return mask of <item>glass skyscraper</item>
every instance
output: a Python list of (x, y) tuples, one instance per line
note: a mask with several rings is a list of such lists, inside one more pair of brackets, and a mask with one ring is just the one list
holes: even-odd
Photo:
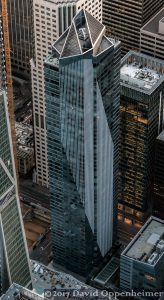
[(4, 292), (8, 288), (11, 283), (15, 282), (24, 286), (26, 286), (31, 280), (30, 271), (28, 261), (28, 251), (26, 245), (25, 237), (23, 229), (23, 225), (21, 217), (20, 205), (19, 204), (15, 172), (14, 164), (14, 160), (12, 147), (11, 140), (11, 135), (9, 121), (7, 110), (7, 99), (5, 93), (1, 89), (0, 94), (0, 294)]
[(51, 196), (52, 238), (53, 243), (54, 263), (62, 265), (67, 269), (82, 275), (87, 276), (94, 265), (101, 260), (112, 246), (116, 225), (117, 190), (118, 176), (118, 148), (119, 126), (119, 79), (120, 57), (120, 43), (105, 37), (105, 27), (86, 11), (81, 10), (73, 20), (71, 25), (53, 45), (52, 54), (46, 59), (45, 66), (46, 115), (47, 121), (47, 135), (49, 170), (49, 185)]
[(164, 86), (164, 61), (142, 54), (131, 51), (122, 59), (121, 72), (121, 93), (120, 106), (121, 120), (120, 151), (120, 181), (119, 204), (119, 228), (121, 238), (129, 239), (129, 233), (133, 236), (141, 227), (151, 212), (151, 192), (153, 181), (153, 165), (155, 153), (155, 140), (161, 130), (161, 124), (164, 117), (163, 112), (164, 102), (163, 98)]

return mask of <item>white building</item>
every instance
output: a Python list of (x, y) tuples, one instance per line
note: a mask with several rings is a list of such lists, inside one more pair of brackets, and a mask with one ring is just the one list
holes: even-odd
[(31, 61), (32, 77), (33, 108), (34, 116), (34, 123), (35, 145), (36, 161), (37, 183), (48, 187), (48, 172), (47, 153), (46, 130), (45, 112), (44, 89), (44, 60), (49, 52), (50, 52), (52, 43), (62, 34), (71, 23), (73, 16), (82, 8), (87, 10), (96, 18), (101, 22), (102, 20), (102, 0), (46, 0), (48, 1), (40, 0), (33, 0), (34, 22), (34, 38), (35, 36), (34, 52), (35, 58)]
[(159, 219), (155, 217), (150, 217), (147, 221), (137, 234), (129, 244), (124, 250), (121, 255), (120, 264), (120, 287), (125, 291), (131, 290), (140, 291), (162, 291), (164, 284), (163, 269), (164, 271), (164, 220)]
[(144, 53), (145, 54), (150, 55), (159, 59), (164, 59), (164, 7), (154, 16), (141, 28), (140, 33), (140, 52)]

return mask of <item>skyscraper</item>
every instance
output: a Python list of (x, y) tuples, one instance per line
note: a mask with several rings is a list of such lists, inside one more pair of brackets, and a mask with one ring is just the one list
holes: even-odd
[(164, 219), (164, 131), (162, 131), (159, 135), (156, 140), (154, 167), (154, 177), (153, 196), (153, 214), (158, 217), (162, 219)]
[(155, 150), (155, 141), (157, 136), (161, 129), (161, 120), (163, 116), (162, 110), (163, 106), (164, 78), (164, 62), (146, 55), (141, 54), (130, 51), (124, 58), (122, 61), (121, 70), (121, 95), (120, 106), (121, 118), (120, 163), (120, 178), (119, 207), (119, 215), (121, 235), (123, 238), (123, 231), (125, 227), (125, 236), (128, 237), (128, 233), (132, 232), (132, 236), (141, 227), (151, 209), (151, 191), (153, 175), (153, 166)]
[(34, 22), (34, 29), (35, 45), (34, 54), (35, 58), (32, 64), (32, 80), (34, 121), (35, 146), (36, 160), (37, 182), (42, 185), (48, 186), (48, 168), (47, 153), (46, 130), (46, 121), (45, 116), (46, 112), (45, 108), (44, 89), (44, 76), (43, 69), (44, 61), (48, 53), (50, 53), (52, 44), (67, 28), (71, 23), (73, 17), (76, 13), (82, 7), (86, 9), (91, 12), (94, 17), (101, 21), (102, 17), (101, 0), (94, 1), (90, 0), (87, 1), (83, 0), (66, 0), (62, 1), (50, 0), (46, 1), (42, 0), (33, 0)]
[(140, 29), (149, 19), (154, 14), (163, 6), (163, 0), (134, 0), (136, 1), (128, 0), (103, 0), (103, 24), (107, 26), (107, 35), (111, 36), (116, 37), (122, 42), (122, 53), (124, 54), (130, 50), (139, 49), (140, 37)]
[(24, 75), (25, 77), (30, 78), (31, 69), (30, 66), (30, 60), (32, 57), (33, 41), (32, 30), (33, 26), (32, 21), (32, 0), (23, 1), (21, 0), (8, 0), (8, 14), (10, 38), (11, 56), (12, 70), (16, 75), (20, 76)]
[(5, 291), (12, 282), (15, 282), (24, 286), (30, 283), (31, 279), (28, 261), (28, 253), (23, 227), (23, 225), (18, 197), (16, 178), (12, 145), (11, 140), (11, 136), (9, 120), (7, 110), (7, 101), (5, 93), (1, 89), (0, 94), (0, 294)]
[(92, 268), (111, 248), (116, 227), (117, 188), (118, 178), (118, 149), (119, 127), (119, 89), (120, 43), (106, 38), (104, 26), (86, 11), (81, 10), (74, 19), (71, 25), (53, 45), (52, 52), (45, 61), (45, 84), (47, 127), (47, 137), (49, 168), (49, 185), (51, 196), (52, 234), (54, 262), (74, 272), (87, 276)]

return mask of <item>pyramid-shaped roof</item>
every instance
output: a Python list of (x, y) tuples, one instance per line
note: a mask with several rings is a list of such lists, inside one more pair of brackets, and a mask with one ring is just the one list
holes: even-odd
[[(82, 9), (74, 18), (71, 25), (68, 30), (64, 32), (62, 36), (54, 43), (53, 48), (60, 54), (60, 58), (70, 57), (72, 56), (81, 55), (90, 50), (94, 52), (95, 54), (95, 49), (100, 49), (100, 45), (104, 36), (105, 30), (105, 26), (103, 25), (97, 20), (89, 13), (85, 10)], [(112, 45), (110, 41), (108, 41), (109, 45), (109, 47)]]
[(85, 12), (86, 20), (87, 22), (90, 35), (92, 43), (93, 46), (94, 44), (98, 38), (100, 34), (104, 33), (104, 28), (105, 28), (103, 24), (102, 24), (98, 21), (90, 14), (86, 11)]
[(78, 55), (82, 53), (80, 46), (80, 44), (78, 40), (78, 36), (76, 31), (75, 24), (73, 21), (70, 27), (69, 32), (70, 33), (68, 33), (66, 41), (62, 51), (62, 55), (63, 57), (68, 56)]

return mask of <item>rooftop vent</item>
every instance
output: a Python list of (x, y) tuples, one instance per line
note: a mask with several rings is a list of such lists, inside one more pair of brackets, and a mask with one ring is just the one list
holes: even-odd
[(154, 252), (150, 257), (148, 260), (149, 265), (150, 264), (154, 264), (154, 263), (158, 256), (158, 254)]
[(164, 34), (164, 18), (162, 18), (159, 22), (159, 31), (158, 29), (159, 34)]
[(88, 37), (88, 33), (86, 28), (80, 28), (78, 31), (78, 35), (80, 40), (86, 41)]

